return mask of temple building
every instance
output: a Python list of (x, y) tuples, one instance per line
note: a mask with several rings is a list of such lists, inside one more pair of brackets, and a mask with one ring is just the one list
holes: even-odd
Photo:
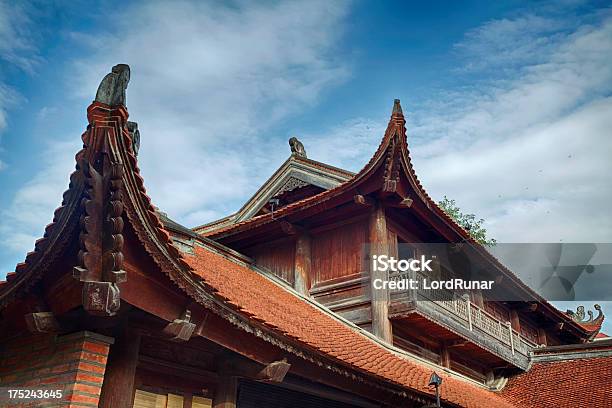
[[(129, 66), (120, 63), (102, 80), (94, 101), (87, 109), (88, 124), (67, 190), (41, 240), (0, 286), (0, 390), (61, 390), (39, 400), (2, 393), (0, 406), (137, 408), (364, 407), (431, 407), (439, 405), (443, 407), (609, 407), (612, 399), (612, 339), (600, 333), (604, 314), (564, 313), (546, 301), (481, 246), (430, 198), (418, 179), (410, 159), (403, 112), (398, 99), (394, 103), (389, 123), (377, 149), (357, 174), (311, 159), (299, 139), (290, 138), (290, 157), (235, 214), (191, 229), (174, 222), (151, 202), (138, 166), (138, 150), (141, 139), (136, 123), (128, 121), (126, 90), (130, 76)], [(490, 291), (448, 292), (435, 300), (419, 290), (372, 290), (372, 281), (383, 276), (366, 261), (373, 253), (399, 257), (419, 257), (421, 243), (468, 245), (483, 274), (495, 280), (497, 293), (511, 293), (518, 301), (502, 301)], [(434, 277), (462, 274), (437, 265)]]

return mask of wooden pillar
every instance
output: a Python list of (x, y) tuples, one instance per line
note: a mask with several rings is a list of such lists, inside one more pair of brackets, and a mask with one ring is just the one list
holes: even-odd
[(371, 302), (372, 328), (373, 334), (389, 344), (393, 344), (392, 326), (388, 317), (389, 303), (389, 295), (388, 290), (382, 289), (374, 289), (373, 282), (377, 279), (388, 280), (388, 272), (380, 271), (375, 271), (372, 265), (372, 255), (389, 255), (389, 250), (388, 235), (384, 207), (378, 202), (371, 211), (369, 219), (369, 232), (370, 254), (368, 258), (370, 273), (372, 298)]
[(184, 396), (183, 408), (192, 408), (193, 402), (193, 394), (189, 393), (185, 393)]
[(296, 242), (295, 253), (294, 278), (294, 288), (300, 293), (306, 296), (309, 295), (311, 271), (311, 236), (305, 232), (303, 232), (298, 235)]
[(216, 389), (213, 401), (212, 408), (236, 408), (237, 404), (238, 385), (238, 381), (237, 377), (233, 376), (222, 376), (220, 379), (217, 389)]
[(520, 324), (520, 320), (517, 311), (511, 308), (510, 313), (511, 325), (513, 329), (514, 330), (520, 334), (521, 330)]
[(101, 392), (99, 408), (132, 408), (134, 396), (134, 383), (140, 345), (140, 333), (127, 327), (123, 327), (119, 336), (117, 336), (115, 344), (111, 347)]
[(441, 344), (440, 351), (440, 360), (439, 362), (441, 366), (448, 368), (450, 368), (450, 356), (449, 349), (446, 343), (442, 342)]
[(473, 291), (473, 300), (476, 305), (482, 309), (484, 308), (484, 301), (482, 293), (480, 290), (475, 290), (477, 291)]
[(540, 328), (537, 329), (538, 335), (538, 343), (541, 345), (547, 345), (547, 339), (546, 332), (544, 329)]

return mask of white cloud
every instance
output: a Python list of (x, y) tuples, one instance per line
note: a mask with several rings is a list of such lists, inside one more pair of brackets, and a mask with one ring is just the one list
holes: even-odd
[[(413, 151), (418, 170), (428, 189), (437, 197), (445, 194), (455, 198), (465, 208), (487, 219), (490, 232), (499, 240), (508, 242), (553, 241), (610, 241), (612, 237), (612, 221), (609, 216), (608, 204), (612, 198), (612, 166), (609, 160), (612, 155), (612, 140), (609, 135), (612, 124), (612, 98), (607, 97), (612, 89), (612, 17), (605, 15), (598, 24), (579, 26), (569, 33), (549, 35), (547, 30), (531, 35), (542, 38), (530, 52), (537, 53), (541, 42), (545, 58), (522, 66), (513, 77), (497, 81), (464, 95), (453, 95), (454, 99), (442, 112), (423, 111), (415, 113), (413, 131), (419, 144)], [(507, 29), (521, 31), (527, 18), (519, 18), (512, 29), (512, 21), (503, 22)], [(490, 23), (478, 31), (484, 38), (490, 35), (486, 30), (497, 25)], [(479, 45), (483, 53), (489, 55), (502, 46), (496, 45), (490, 49)], [(427, 140), (430, 134), (438, 137), (433, 141)], [(495, 41), (504, 41), (494, 32)], [(515, 41), (511, 37), (509, 47)]]
[(46, 147), (40, 154), (39, 160), (43, 163), (43, 169), (39, 172), (15, 194), (10, 206), (2, 211), (1, 216), (3, 221), (0, 227), (0, 245), (9, 252), (20, 254), (24, 254), (32, 250), (35, 240), (42, 237), (44, 226), (51, 221), (54, 209), (60, 205), (63, 192), (67, 189), (70, 175), (74, 169), (75, 163), (74, 156), (80, 147), (79, 139), (70, 138), (70, 141), (58, 141), (48, 142)]
[(10, 2), (2, 0), (0, 3), (0, 59), (1, 59), (26, 71), (32, 73), (34, 69), (41, 61), (31, 28), (33, 23), (29, 15), (30, 13), (29, 6), (24, 3)]
[(256, 189), (253, 180), (274, 169), (270, 162), (262, 163), (270, 137), (265, 131), (280, 120), (316, 102), (323, 89), (345, 81), (349, 70), (334, 54), (348, 2), (297, 2), (263, 3), (239, 3), (236, 8), (216, 3), (179, 2), (167, 3), (150, 2), (125, 11), (107, 20), (113, 22), (106, 35), (74, 33), (72, 37), (90, 49), (85, 59), (77, 61), (73, 78), (77, 81), (78, 96), (92, 98), (101, 79), (115, 63), (128, 63), (133, 71), (126, 102), (133, 120), (138, 121), (142, 136), (140, 163), (154, 202), (171, 216), (186, 223), (198, 224), (208, 220), (196, 219), (197, 215), (218, 216), (236, 210), (234, 200), (243, 197), (244, 192)]
[[(26, 5), (14, 4), (0, 0), (0, 62), (6, 63), (6, 67), (14, 66), (29, 73), (33, 73), (33, 69), (41, 60), (30, 30), (32, 23), (27, 14)], [(7, 128), (7, 113), (9, 109), (24, 100), (21, 94), (6, 82), (4, 75), (4, 66), (0, 63), (0, 134)], [(0, 159), (0, 172), (7, 166), (4, 162)]]
[[(486, 226), (492, 236), (501, 242), (612, 242), (612, 220), (609, 213), (609, 204), (612, 200), (612, 134), (612, 97), (612, 15), (602, 11), (591, 24), (570, 23), (530, 15), (490, 22), (470, 32), (457, 48), (469, 69), (469, 75), (477, 74), (490, 80), (473, 80), (473, 87), (452, 90), (420, 105), (412, 101), (406, 107), (417, 106), (413, 112), (406, 112), (409, 144), (417, 173), (430, 194), (439, 200), (444, 194), (455, 199), (463, 209), (486, 219)], [(359, 119), (334, 129), (324, 136), (307, 136), (309, 150), (320, 151), (317, 156), (357, 171), (372, 156), (387, 122)]]
[[(264, 5), (240, 3), (239, 7), (183, 2), (166, 3), (148, 2), (117, 13), (111, 11), (104, 19), (112, 22), (107, 33), (72, 33), (72, 38), (85, 47), (87, 58), (73, 61), (67, 77), (68, 89), (76, 89), (76, 96), (91, 100), (101, 79), (115, 63), (129, 63), (132, 69), (132, 79), (128, 91), (128, 105), (132, 120), (138, 121), (142, 136), (139, 165), (154, 203), (171, 216), (188, 225), (195, 225), (224, 216), (233, 211), (246, 192), (257, 190), (257, 182), (271, 174), (279, 163), (270, 162), (270, 149), (279, 149), (279, 144), (265, 133), (270, 126), (316, 101), (325, 88), (340, 83), (347, 78), (348, 68), (334, 56), (335, 44), (341, 34), (342, 23), (348, 4), (343, 2), (312, 4), (298, 1)], [(74, 133), (67, 142), (48, 137), (48, 147), (40, 157), (41, 169), (32, 179), (16, 192), (8, 207), (2, 211), (3, 222), (0, 228), (0, 245), (7, 254), (23, 254), (30, 250), (60, 202), (74, 164), (74, 154), (79, 148), (80, 136)], [(4, 58), (26, 70), (33, 69), (37, 60), (33, 41), (25, 40), (0, 49)], [(3, 101), (14, 101), (20, 96), (10, 88), (0, 86), (0, 131), (3, 124)], [(26, 31), (24, 27), (2, 28), (0, 40)], [(36, 113), (39, 120), (48, 116), (55, 108), (43, 107)], [(11, 21), (28, 21), (25, 14), (19, 14), (20, 18)], [(281, 161), (287, 154), (276, 150)]]

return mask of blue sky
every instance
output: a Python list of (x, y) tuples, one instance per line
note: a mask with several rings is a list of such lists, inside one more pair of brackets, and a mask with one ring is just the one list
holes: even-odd
[(234, 212), (289, 155), (287, 139), (295, 135), (303, 141), (310, 158), (358, 171), (379, 144), (394, 98), (402, 99), (415, 167), (426, 189), (436, 200), (448, 194), (464, 209), (486, 219), (486, 227), (499, 242), (612, 242), (611, 194), (612, 176), (612, 13), (605, 2), (439, 1), (422, 2), (308, 1), (284, 2), (121, 2), (86, 2), (0, 2), (0, 277), (12, 269), (34, 245), (62, 198), (86, 122), (85, 112), (103, 75), (116, 63), (129, 63), (133, 71), (128, 91), (128, 110), (142, 132), (140, 166), (153, 201), (173, 218), (191, 227)]

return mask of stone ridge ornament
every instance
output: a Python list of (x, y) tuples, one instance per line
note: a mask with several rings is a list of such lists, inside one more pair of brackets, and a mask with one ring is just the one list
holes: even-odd
[(130, 78), (130, 67), (126, 64), (118, 64), (113, 67), (111, 73), (107, 74), (101, 82), (96, 93), (95, 101), (113, 107), (122, 105), (125, 106), (126, 102), (126, 91)]
[(295, 137), (291, 137), (289, 140), (289, 144), (291, 149), (292, 155), (294, 155), (300, 157), (307, 158), (307, 155), (303, 144)]
[[(602, 324), (604, 317), (603, 313), (599, 304), (595, 304), (594, 309), (598, 312), (598, 316), (594, 317), (593, 311), (589, 310), (585, 313), (585, 307), (581, 305), (577, 307), (576, 312), (568, 309), (566, 313), (576, 322), (582, 324)], [(586, 314), (588, 314), (589, 318), (586, 318)]]
[(135, 157), (136, 155), (137, 157), (140, 146), (140, 133), (138, 129), (138, 124), (135, 122), (128, 121), (127, 124), (127, 128), (132, 140), (132, 147)]
[(128, 115), (125, 106), (125, 91), (129, 78), (129, 66), (120, 63), (102, 80), (94, 102), (87, 111), (90, 124), (83, 136), (84, 150), (77, 158), (78, 168), (84, 181), (84, 190), (80, 205), (81, 211), (78, 262), (73, 269), (73, 277), (83, 282), (82, 293), (82, 303), (85, 310), (94, 315), (112, 316), (120, 309), (120, 290), (118, 285), (128, 279), (123, 268), (124, 222), (123, 183), (124, 166), (116, 151), (123, 138), (129, 139), (135, 152), (138, 148), (139, 134), (135, 122), (127, 122)]

